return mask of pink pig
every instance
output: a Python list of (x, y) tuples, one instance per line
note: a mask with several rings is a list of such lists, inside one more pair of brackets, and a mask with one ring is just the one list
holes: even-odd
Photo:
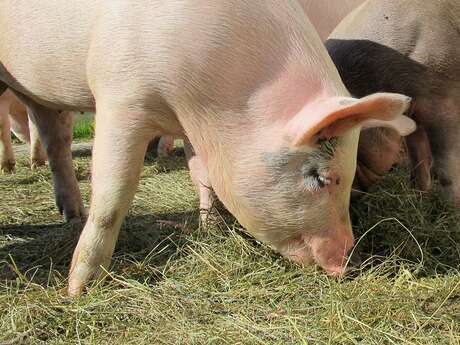
[[(0, 88), (10, 86), (21, 94), (40, 126), (54, 126), (53, 109), (96, 110), (96, 128), (92, 176), (92, 195), (89, 216), (73, 256), (69, 281), (69, 293), (78, 294), (92, 277), (98, 276), (109, 266), (121, 225), (134, 196), (148, 143), (152, 138), (164, 134), (188, 138), (193, 148), (190, 158), (194, 160), (200, 183), (210, 186), (226, 207), (251, 234), (288, 258), (302, 264), (317, 263), (332, 275), (343, 274), (348, 253), (354, 242), (348, 211), (351, 187), (355, 171), (359, 133), (362, 126), (375, 125), (397, 126), (404, 134), (413, 129), (413, 122), (402, 115), (408, 109), (410, 98), (397, 94), (374, 94), (362, 99), (351, 98), (316, 32), (297, 0), (270, 0), (262, 1), (232, 0), (106, 1), (84, 0), (76, 2), (45, 0), (36, 5), (16, 0), (3, 0), (0, 4)], [(33, 30), (24, 30), (23, 19), (26, 15)]]
[(15, 159), (13, 149), (11, 143), (11, 131), (22, 141), (30, 145), (31, 166), (34, 167), (44, 165), (46, 160), (46, 155), (40, 141), (36, 127), (29, 120), (25, 106), (18, 100), (10, 90), (6, 90), (0, 97), (0, 171), (9, 173), (13, 171), (15, 166)]
[[(324, 0), (320, 1), (316, 0), (298, 0), (298, 1), (316, 29), (322, 41), (325, 41), (334, 28), (340, 23), (340, 21), (354, 9), (360, 5), (366, 0)], [(206, 224), (210, 209), (214, 202), (215, 194), (212, 192), (212, 188), (203, 181), (198, 176), (207, 176), (206, 172), (200, 171), (201, 163), (197, 163), (197, 158), (189, 155), (194, 151), (189, 142), (185, 142), (185, 151), (193, 180), (200, 197), (200, 219), (203, 224)], [(153, 145), (149, 146), (151, 152), (152, 151), (160, 157), (168, 157), (172, 151), (175, 139), (171, 136), (163, 136), (155, 141)]]

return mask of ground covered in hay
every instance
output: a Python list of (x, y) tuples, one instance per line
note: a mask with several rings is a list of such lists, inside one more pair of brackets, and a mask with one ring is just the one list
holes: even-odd
[[(198, 227), (198, 201), (187, 172), (184, 158), (180, 155), (166, 160), (147, 159), (136, 198), (122, 229), (109, 279), (103, 284), (94, 284), (82, 298), (72, 299), (65, 295), (66, 276), (70, 258), (79, 230), (63, 224), (54, 204), (49, 168), (30, 171), (25, 157), (20, 158), (16, 174), (0, 176), (0, 344), (313, 344), (460, 344), (460, 231), (457, 218), (452, 209), (436, 197), (436, 193), (425, 195), (409, 188), (404, 171), (395, 171), (374, 191), (352, 206), (355, 232), (359, 240), (356, 249), (363, 259), (363, 264), (353, 276), (346, 279), (331, 279), (318, 269), (296, 267), (244, 234), (233, 218), (221, 210), (218, 224), (206, 230)], [(85, 202), (89, 200), (90, 156), (88, 151), (76, 152), (75, 164)]]

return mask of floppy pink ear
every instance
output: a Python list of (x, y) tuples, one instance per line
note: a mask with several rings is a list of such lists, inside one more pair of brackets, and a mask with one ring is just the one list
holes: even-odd
[(324, 138), (328, 139), (340, 136), (353, 128), (360, 126), (363, 127), (368, 123), (368, 127), (385, 126), (394, 128), (404, 136), (415, 130), (415, 123), (403, 114), (409, 109), (411, 98), (403, 95), (390, 93), (377, 93), (360, 99), (356, 99), (349, 97), (335, 97), (319, 99), (313, 103), (306, 106), (287, 124), (286, 130), (288, 135), (291, 139), (294, 146), (310, 145), (314, 145), (319, 138)]

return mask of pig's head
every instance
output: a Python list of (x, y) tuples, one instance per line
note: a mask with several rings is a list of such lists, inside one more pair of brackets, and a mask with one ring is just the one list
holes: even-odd
[(322, 98), (306, 105), (295, 115), (282, 124), (275, 123), (270, 127), (265, 127), (262, 132), (253, 131), (253, 137), (248, 137), (244, 144), (248, 150), (243, 154), (239, 151), (238, 157), (230, 157), (232, 164), (225, 172), (226, 193), (223, 189), (215, 188), (218, 195), (246, 229), (256, 238), (266, 243), (286, 257), (300, 264), (317, 263), (331, 275), (341, 275), (354, 242), (349, 215), (349, 200), (356, 167), (357, 150), (360, 128), (367, 126), (393, 126), (404, 134), (415, 129), (413, 121), (402, 115), (408, 108), (410, 101), (408, 97), (395, 94), (376, 94), (362, 99), (343, 97)]
[(399, 133), (393, 129), (385, 128), (370, 128), (361, 132), (358, 150), (358, 156), (356, 175), (354, 180), (353, 189), (354, 192), (353, 197), (358, 197), (362, 195), (362, 191), (366, 191), (384, 177), (390, 171), (392, 167), (400, 162), (404, 159), (402, 142), (402, 138)]

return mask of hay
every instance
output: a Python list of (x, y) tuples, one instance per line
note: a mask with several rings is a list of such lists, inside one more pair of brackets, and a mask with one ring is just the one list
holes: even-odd
[[(110, 344), (460, 344), (460, 234), (457, 217), (452, 207), (442, 202), (435, 193), (426, 195), (413, 190), (407, 185), (405, 171), (395, 171), (374, 191), (352, 206), (356, 238), (363, 236), (357, 248), (365, 261), (354, 278), (332, 279), (315, 267), (302, 269), (288, 262), (257, 242), (247, 238), (233, 218), (224, 212), (218, 223), (206, 231), (198, 229), (198, 201), (181, 156), (166, 160), (146, 162), (137, 195), (121, 233), (109, 279), (105, 283), (91, 285), (89, 293), (78, 299), (68, 298), (65, 294), (67, 267), (78, 232), (62, 223), (54, 204), (49, 171), (45, 168), (30, 172), (24, 159), (20, 159), (17, 174), (0, 176), (0, 343), (55, 344), (67, 343)], [(86, 205), (89, 197), (89, 157), (76, 157), (77, 172)]]

